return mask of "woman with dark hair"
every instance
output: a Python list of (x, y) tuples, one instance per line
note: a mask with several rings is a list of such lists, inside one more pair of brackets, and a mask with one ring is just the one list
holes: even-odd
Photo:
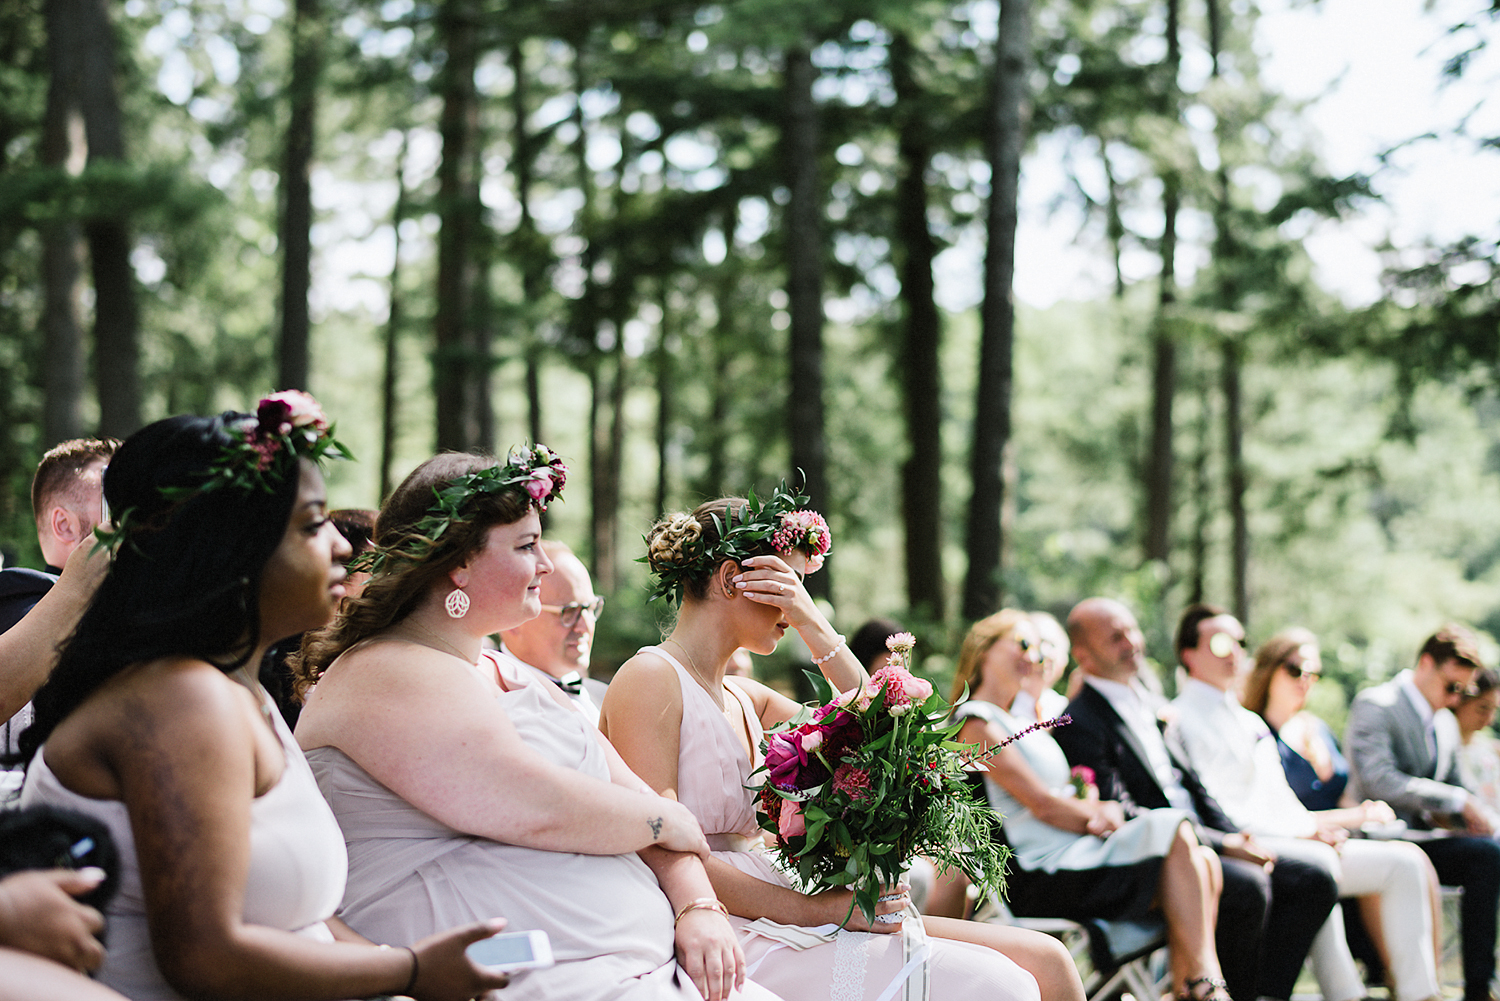
[[(1157, 913), (1166, 922), (1174, 992), (1185, 1001), (1228, 1001), (1215, 948), (1214, 925), (1222, 879), (1217, 857), (1198, 842), (1186, 812), (1170, 809), (1148, 810), (1127, 821), (1119, 802), (1101, 801), (1089, 775), (1071, 774), (1064, 752), (1047, 732), (1034, 732), (998, 749), (984, 760), (988, 800), (1003, 819), (1006, 840), (1014, 853), (1009, 871), (1009, 903), (1016, 914), (1029, 917), (1139, 919)], [(955, 701), (968, 689), (968, 699), (956, 705), (955, 716), (965, 721), (958, 739), (995, 748), (1027, 729), (1003, 708), (1012, 704), (1026, 675), (1042, 671), (1039, 633), (1030, 614), (1007, 608), (973, 624), (963, 643), (953, 689)]]
[(562, 490), (567, 470), (550, 450), (537, 446), (512, 452), (507, 463), (473, 454), (441, 454), (418, 467), (389, 498), (377, 521), (371, 578), (329, 629), (307, 638), (299, 668), (303, 684), (315, 682), (296, 732), (342, 827), (350, 853), (350, 880), (339, 915), (362, 934), (400, 940), (472, 915), (504, 912), (515, 929), (547, 931), (557, 965), (520, 974), (507, 992), (509, 999), (567, 998), (571, 1001), (677, 1001), (770, 996), (744, 981), (744, 963), (696, 853), (708, 851), (700, 829), (686, 809), (649, 791), (624, 765), (560, 689), (483, 645), (484, 638), (540, 614), (540, 579), (553, 568), (540, 543), (539, 511)]
[(1481, 668), (1476, 674), (1472, 690), (1463, 696), (1458, 707), (1453, 710), (1459, 729), (1461, 744), (1458, 754), (1461, 778), (1465, 787), (1477, 795), (1488, 809), (1500, 817), (1500, 745), (1491, 731), (1500, 699), (1500, 678), (1490, 668)]
[[(681, 602), (676, 625), (662, 645), (644, 648), (615, 674), (602, 708), (601, 726), (631, 768), (654, 788), (688, 806), (710, 834), (709, 877), (734, 919), (758, 980), (787, 997), (873, 999), (904, 989), (913, 973), (900, 932), (908, 904), (904, 891), (882, 895), (875, 923), (868, 923), (846, 889), (806, 895), (796, 890), (759, 849), (760, 835), (747, 782), (759, 763), (764, 729), (790, 719), (799, 707), (784, 695), (749, 679), (726, 676), (728, 660), (738, 647), (769, 655), (789, 628), (798, 631), (825, 677), (842, 692), (869, 680), (855, 656), (812, 601), (802, 581), (820, 567), (832, 543), (825, 521), (815, 511), (795, 510), (797, 498), (778, 490), (763, 506), (728, 497), (664, 519), (646, 537), (656, 595)], [(911, 918), (933, 936), (929, 972), (933, 998), (1037, 998), (1053, 1001), (1081, 1001), (1082, 986), (1067, 951), (1048, 937), (1018, 929), (953, 920)]]
[[(1440, 910), (1437, 876), (1423, 851), (1408, 842), (1352, 838), (1340, 841), (1340, 830), (1357, 831), (1366, 824), (1381, 825), (1395, 821), (1394, 811), (1383, 801), (1356, 802), (1347, 792), (1348, 767), (1330, 727), (1305, 709), (1307, 697), (1323, 671), (1316, 635), (1303, 628), (1289, 628), (1277, 634), (1260, 646), (1244, 687), (1243, 708), (1260, 715), (1274, 736), (1285, 784), (1296, 797), (1285, 797), (1290, 806), (1261, 821), (1268, 826), (1251, 831), (1284, 853), (1298, 849), (1286, 847), (1285, 835), (1296, 834), (1296, 842), (1317, 841), (1312, 851), (1328, 856), (1342, 896), (1359, 898), (1361, 919), (1393, 984), (1392, 996), (1399, 1001), (1416, 1001), (1441, 995), (1438, 973)], [(1344, 937), (1337, 909), (1315, 942), (1310, 957), (1324, 997), (1359, 997), (1365, 992)]]
[(332, 999), (402, 992), (424, 999), (459, 1001), (505, 982), (466, 960), (464, 947), (504, 925), (490, 920), (395, 949), (361, 940), (330, 918), (344, 887), (343, 841), (296, 744), (254, 678), (254, 666), (271, 641), (326, 623), (342, 593), (344, 543), (326, 519), (324, 490), (316, 459), (341, 451), (315, 401), (302, 393), (280, 393), (261, 401), (257, 416), (174, 417), (146, 427), (123, 443), (104, 476), (105, 497), (117, 517), (113, 564), (35, 702), (36, 718), (21, 740), (29, 761), (22, 804), (49, 803), (96, 816), (107, 824), (123, 859), (120, 891), (108, 908), (109, 949), (99, 978), (135, 1001), (173, 1001), (182, 998)]

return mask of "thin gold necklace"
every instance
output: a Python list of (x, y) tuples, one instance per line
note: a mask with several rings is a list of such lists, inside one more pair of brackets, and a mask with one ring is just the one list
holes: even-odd
[[(449, 653), (472, 666), (475, 662), (441, 637), (414, 620), (408, 618), (406, 624), (440, 644), (440, 651)], [(421, 644), (433, 648), (430, 644)]]
[(692, 672), (722, 712), (726, 712), (726, 705), (722, 696), (722, 684), (720, 694), (716, 697), (712, 687), (696, 666), (695, 662), (690, 653), (684, 645), (674, 637), (667, 640), (677, 646), (688, 660)]

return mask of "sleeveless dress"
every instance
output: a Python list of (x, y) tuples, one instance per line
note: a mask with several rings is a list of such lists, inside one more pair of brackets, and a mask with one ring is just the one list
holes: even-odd
[[(272, 703), (262, 700), (284, 752), (285, 768), (279, 782), (251, 802), (250, 857), (242, 919), (247, 923), (277, 928), (324, 942), (335, 940), (323, 920), (333, 914), (344, 891), (346, 860), (343, 837), (298, 745)], [(96, 979), (134, 1001), (183, 1001), (160, 974), (153, 957), (139, 867), (128, 812), (123, 801), (91, 799), (68, 790), (47, 766), (45, 744), (32, 759), (21, 795), (21, 806), (45, 803), (81, 812), (100, 819), (109, 829), (121, 856), (120, 890), (107, 909), (107, 954)]]
[[(679, 975), (674, 956), (674, 914), (652, 871), (635, 853), (607, 856), (538, 850), (458, 832), (403, 800), (338, 749), (325, 746), (306, 752), (313, 771), (345, 834), (349, 856), (349, 880), (339, 915), (357, 932), (375, 941), (405, 944), (454, 925), (497, 917), (508, 918), (507, 932), (541, 929), (549, 933), (556, 966), (513, 974), (505, 1000), (560, 999), (571, 1001), (696, 1001), (701, 997), (686, 974)], [(488, 651), (480, 664), (497, 668), (509, 689), (495, 692), (508, 718), (529, 748), (556, 764), (609, 783), (608, 765), (597, 731), (581, 714), (558, 704), (530, 673)], [(770, 993), (749, 983), (733, 997), (754, 1001), (777, 1001)]]
[[(1002, 818), (1005, 840), (1014, 853), (1008, 875), (1008, 904), (1017, 916), (1086, 919), (1133, 920), (1147, 916), (1157, 890), (1161, 863), (1187, 813), (1172, 809), (1152, 809), (1128, 821), (1108, 838), (1070, 832), (1041, 821), (986, 774), (985, 786), (990, 805)], [(1071, 796), (1070, 769), (1062, 748), (1046, 732), (1036, 732), (1013, 744), (1042, 781), (1058, 795)], [(977, 718), (993, 724), (1009, 737), (1027, 726), (990, 702), (970, 700), (956, 708), (954, 718)]]
[[(694, 813), (707, 835), (715, 857), (756, 878), (784, 887), (792, 886), (759, 846), (760, 829), (755, 820), (748, 776), (758, 763), (749, 760), (733, 727), (710, 696), (673, 656), (659, 647), (645, 647), (675, 668), (682, 693), (683, 710), (679, 741), (678, 799)], [(780, 995), (802, 1001), (871, 1001), (901, 995), (907, 969), (902, 935), (841, 931), (831, 925), (803, 930), (733, 917), (752, 977)], [(1035, 1001), (1039, 996), (1034, 978), (1005, 956), (983, 946), (929, 938), (930, 997), (935, 1001)], [(750, 746), (758, 750), (763, 732), (752, 702), (736, 685), (724, 686), (739, 702), (749, 726)]]
[(1276, 734), (1277, 746), (1287, 783), (1307, 809), (1316, 811), (1336, 808), (1348, 784), (1350, 775), (1348, 764), (1330, 728), (1321, 720), (1308, 715), (1307, 720), (1315, 728), (1311, 738), (1322, 742), (1333, 766), (1333, 772), (1327, 780), (1321, 779), (1314, 764), (1282, 740), (1279, 733)]

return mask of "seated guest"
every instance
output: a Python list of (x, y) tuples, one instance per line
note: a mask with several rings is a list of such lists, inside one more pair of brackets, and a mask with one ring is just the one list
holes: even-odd
[[(1343, 896), (1379, 895), (1380, 926), (1392, 960), (1387, 968), (1394, 980), (1397, 1001), (1417, 1001), (1440, 996), (1434, 948), (1434, 915), (1426, 858), (1410, 843), (1348, 839), (1348, 831), (1370, 821), (1387, 821), (1394, 818), (1386, 804), (1369, 802), (1347, 809), (1313, 812), (1304, 807), (1286, 780), (1276, 739), (1264, 719), (1240, 705), (1233, 693), (1246, 667), (1243, 627), (1233, 615), (1215, 606), (1197, 603), (1184, 611), (1176, 635), (1177, 656), (1188, 673), (1167, 732), (1167, 740), (1196, 771), (1208, 791), (1241, 829), (1250, 831), (1281, 859), (1300, 858), (1331, 869)], [(1334, 911), (1315, 940), (1309, 957), (1326, 1001), (1352, 1001), (1367, 994), (1346, 940), (1342, 912)], [(1315, 669), (1310, 659), (1298, 673)]]
[[(1014, 853), (1008, 876), (1007, 900), (1015, 914), (1027, 917), (1138, 919), (1159, 912), (1167, 924), (1174, 992), (1182, 999), (1228, 998), (1213, 943), (1213, 924), (1218, 905), (1219, 863), (1211, 851), (1200, 846), (1186, 812), (1168, 809), (1145, 811), (1127, 822), (1119, 803), (1100, 799), (1091, 783), (1074, 794), (1066, 757), (1047, 732), (1035, 732), (983, 759), (990, 802), (1003, 819), (1005, 838)], [(1020, 733), (1026, 726), (1001, 708), (1013, 702), (1026, 676), (1042, 673), (1037, 630), (1026, 613), (1008, 608), (974, 624), (962, 645), (952, 699), (958, 700), (968, 685), (969, 698), (956, 706), (955, 716), (966, 721), (958, 739), (991, 748)]]
[[(94, 532), (103, 515), (102, 471), (119, 443), (113, 439), (76, 439), (56, 445), (42, 457), (32, 480), (31, 501), (39, 546), (46, 565), (45, 571), (17, 568), (0, 569), (0, 634), (11, 628), (51, 589), (72, 552), (85, 542), (92, 542)], [(29, 705), (2, 719), (0, 752), (13, 754), (17, 751), (19, 734), (32, 719)], [(40, 684), (46, 674), (39, 675), (33, 688)]]
[[(1263, 717), (1276, 738), (1284, 775), (1303, 806), (1352, 828), (1385, 821), (1393, 816), (1387, 804), (1370, 802), (1359, 804), (1347, 793), (1348, 765), (1328, 724), (1304, 709), (1309, 691), (1322, 673), (1317, 638), (1308, 630), (1293, 627), (1274, 636), (1257, 650), (1255, 664), (1244, 685), (1243, 706)], [(1392, 970), (1392, 958), (1383, 933), (1382, 898), (1377, 893), (1359, 896), (1359, 927), (1349, 926), (1350, 932), (1363, 931), (1376, 950), (1381, 969)], [(1440, 901), (1436, 874), (1428, 861), (1429, 904), (1434, 956), (1441, 956)]]
[(330, 917), (343, 891), (346, 868), (342, 836), (294, 740), (256, 680), (253, 669), (271, 641), (324, 624), (340, 599), (347, 545), (325, 518), (324, 487), (315, 460), (337, 446), (315, 401), (301, 393), (279, 393), (262, 401), (257, 416), (176, 417), (144, 427), (121, 446), (105, 474), (104, 490), (116, 518), (116, 551), (109, 571), (35, 701), (36, 720), (21, 736), (29, 760), (21, 804), (48, 803), (96, 817), (108, 826), (122, 861), (119, 892), (107, 907), (109, 946), (98, 979), (135, 1001), (192, 998), (333, 999), (402, 993), (421, 999), (461, 1001), (506, 983), (465, 958), (465, 946), (502, 928), (503, 920), (484, 921), (393, 949), (360, 939)]
[[(647, 556), (656, 595), (681, 603), (676, 621), (663, 643), (643, 648), (616, 673), (604, 706), (600, 725), (630, 767), (656, 789), (688, 806), (704, 825), (714, 850), (707, 869), (765, 983), (788, 997), (862, 1000), (925, 995), (924, 981), (935, 999), (983, 998), (1082, 1001), (1082, 985), (1070, 957), (1056, 940), (1028, 930), (962, 921), (911, 917), (904, 885), (878, 898), (874, 923), (855, 905), (848, 888), (802, 893), (762, 849), (750, 774), (764, 761), (764, 730), (789, 720), (802, 708), (780, 692), (751, 680), (727, 677), (727, 664), (737, 647), (768, 656), (786, 633), (796, 630), (829, 685), (846, 692), (871, 680), (809, 594), (804, 577), (820, 568), (833, 540), (821, 514), (795, 508), (791, 496), (778, 490), (754, 513), (745, 498), (723, 497), (661, 519), (647, 535)], [(904, 931), (905, 921), (920, 922), (930, 953), (919, 963)]]
[(548, 933), (557, 965), (521, 974), (505, 993), (507, 1000), (565, 998), (575, 1001), (772, 997), (745, 978), (744, 959), (698, 856), (709, 848), (687, 808), (644, 787), (558, 687), (507, 657), (483, 649), (483, 639), (540, 614), (543, 583), (554, 568), (540, 541), (540, 511), (563, 487), (566, 470), (544, 445), (514, 452), (504, 465), (488, 456), (446, 452), (420, 465), (388, 498), (377, 521), (373, 572), (361, 596), (346, 603), (332, 627), (308, 637), (296, 667), (316, 688), (309, 696), (296, 732), (349, 844), (350, 878), (339, 913), (355, 931), (383, 940), (406, 941), (465, 915), (506, 913), (513, 929)]
[(1039, 641), (1040, 670), (1026, 672), (1021, 679), (1021, 688), (1008, 711), (1015, 718), (1031, 722), (1052, 719), (1064, 713), (1069, 699), (1054, 689), (1065, 671), (1069, 660), (1070, 645), (1065, 631), (1055, 617), (1046, 612), (1032, 612), (1031, 619)]
[(541, 614), (503, 631), (501, 650), (538, 677), (559, 687), (592, 722), (597, 722), (606, 685), (588, 676), (594, 635), (604, 603), (604, 597), (595, 595), (587, 568), (567, 545), (546, 539), (541, 544), (554, 569), (541, 580)]
[(1462, 787), (1458, 766), (1459, 732), (1451, 710), (1473, 686), (1475, 674), (1483, 667), (1473, 633), (1461, 626), (1446, 625), (1426, 640), (1418, 655), (1416, 666), (1386, 683), (1360, 692), (1351, 706), (1346, 732), (1353, 795), (1387, 801), (1410, 829), (1423, 831), (1446, 826), (1455, 836), (1425, 838), (1416, 842), (1430, 859), (1442, 883), (1464, 888), (1460, 909), (1461, 941), (1466, 1001), (1489, 1001), (1489, 985), (1495, 973), (1496, 917), (1500, 899), (1500, 846), (1488, 836), (1495, 832), (1488, 812), (1477, 796)]
[(1225, 877), (1216, 930), (1216, 950), (1235, 1001), (1254, 1001), (1256, 997), (1289, 998), (1313, 940), (1338, 899), (1332, 872), (1296, 859), (1277, 861), (1254, 837), (1239, 829), (1205, 790), (1193, 768), (1170, 753), (1159, 730), (1159, 700), (1138, 681), (1147, 668), (1142, 634), (1129, 608), (1108, 598), (1089, 598), (1071, 611), (1067, 624), (1083, 685), (1067, 709), (1073, 722), (1052, 732), (1072, 763), (1092, 768), (1102, 798), (1120, 800), (1127, 818), (1142, 810), (1170, 806), (1190, 812), (1198, 822), (1199, 838), (1218, 852)]
[(1458, 707), (1453, 710), (1460, 734), (1461, 746), (1458, 754), (1461, 780), (1464, 787), (1476, 795), (1491, 814), (1492, 824), (1500, 825), (1500, 744), (1491, 731), (1500, 699), (1500, 679), (1493, 670), (1486, 668), (1476, 673), (1473, 690), (1465, 693)]
[(17, 872), (0, 879), (0, 1001), (123, 1001), (122, 996), (89, 980), (84, 974), (99, 967), (105, 953), (97, 937), (105, 922), (98, 911), (72, 898), (95, 889), (105, 876), (99, 869)]

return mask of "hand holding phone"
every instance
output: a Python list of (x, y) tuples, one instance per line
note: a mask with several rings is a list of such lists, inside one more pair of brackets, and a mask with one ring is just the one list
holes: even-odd
[(510, 972), (551, 967), (554, 963), (549, 937), (544, 930), (535, 930), (502, 933), (471, 943), (466, 950), (466, 955), (476, 963), (497, 972)]

